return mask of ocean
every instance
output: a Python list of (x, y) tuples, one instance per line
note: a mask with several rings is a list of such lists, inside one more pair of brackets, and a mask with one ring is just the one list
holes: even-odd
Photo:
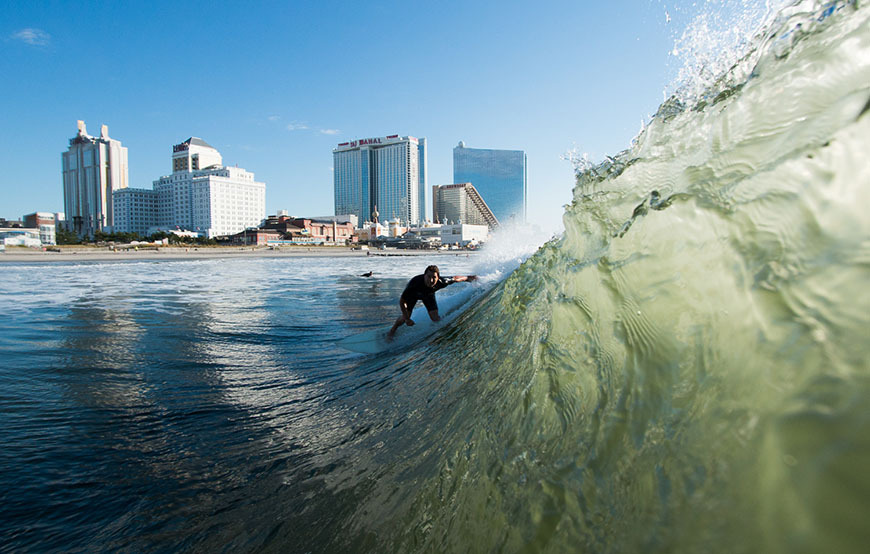
[[(375, 356), (345, 352), (335, 342), (345, 335), (388, 325), (396, 316), (396, 300), (407, 280), (431, 262), (423, 258), (295, 258), (0, 265), (0, 445), (0, 551), (561, 552), (864, 552), (870, 540), (870, 292), (870, 8), (864, 2), (798, 2), (767, 3), (761, 17), (734, 44), (733, 56), (709, 61), (686, 43), (680, 45), (693, 55), (680, 83), (627, 149), (598, 163), (579, 158), (573, 200), (564, 210), (565, 233), (528, 249), (508, 235), (477, 255), (434, 257), (444, 274), (478, 273), (492, 290), (427, 341)], [(438, 293), (461, 295), (465, 282)]]

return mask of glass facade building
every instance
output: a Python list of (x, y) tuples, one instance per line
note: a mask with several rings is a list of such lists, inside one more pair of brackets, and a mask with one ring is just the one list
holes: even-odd
[(333, 151), (334, 159), (334, 198), (335, 214), (355, 214), (360, 222), (372, 221), (376, 210), (380, 221), (397, 219), (406, 224), (422, 224), (426, 211), (427, 168), (426, 139), (393, 135), (387, 137), (364, 139), (339, 144)]
[(454, 183), (471, 183), (502, 225), (513, 222), (525, 224), (527, 201), (527, 157), (523, 150), (502, 150), (469, 148), (461, 141), (453, 151)]

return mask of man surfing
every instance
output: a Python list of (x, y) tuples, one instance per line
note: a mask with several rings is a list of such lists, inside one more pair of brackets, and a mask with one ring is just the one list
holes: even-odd
[(446, 277), (441, 277), (439, 269), (436, 265), (429, 265), (423, 274), (413, 277), (408, 283), (400, 298), (399, 304), (402, 314), (395, 322), (387, 335), (387, 340), (392, 340), (397, 329), (403, 324), (410, 326), (414, 325), (411, 315), (417, 301), (422, 300), (428, 312), (430, 319), (434, 322), (440, 321), (436, 299), (435, 292), (456, 282), (473, 281), (477, 279), (476, 275)]

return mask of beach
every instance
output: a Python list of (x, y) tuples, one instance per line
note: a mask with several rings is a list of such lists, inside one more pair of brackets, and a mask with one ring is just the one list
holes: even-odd
[(89, 247), (63, 248), (58, 250), (40, 250), (29, 248), (9, 248), (0, 255), (0, 262), (70, 262), (93, 261), (123, 261), (246, 258), (317, 257), (349, 257), (445, 255), (466, 256), (470, 252), (462, 250), (450, 251), (394, 249), (380, 250), (357, 250), (352, 247), (334, 246), (286, 247), (235, 247), (168, 247), (133, 249), (113, 249), (109, 247)]

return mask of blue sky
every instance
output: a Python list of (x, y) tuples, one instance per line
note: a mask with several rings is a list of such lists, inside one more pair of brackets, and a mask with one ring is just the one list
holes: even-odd
[(529, 159), (529, 219), (548, 230), (560, 225), (563, 205), (571, 200), (574, 171), (563, 155), (572, 148), (597, 160), (626, 148), (646, 118), (656, 110), (677, 69), (668, 52), (693, 11), (692, 2), (624, 1), (602, 2), (250, 2), (12, 2), (0, 7), (0, 68), (3, 78), (0, 189), (0, 217), (15, 219), (34, 211), (63, 211), (61, 155), (76, 132), (76, 120), (83, 119), (94, 136), (105, 123), (111, 136), (128, 148), (130, 186), (150, 188), (153, 180), (170, 172), (171, 145), (197, 135), (219, 149), (226, 164), (246, 168), (267, 184), (267, 214), (284, 208), (295, 216), (333, 214), (332, 150), (339, 141), (396, 134), (428, 138), (430, 185), (452, 183), (452, 148), (462, 139), (469, 147), (524, 149)]

